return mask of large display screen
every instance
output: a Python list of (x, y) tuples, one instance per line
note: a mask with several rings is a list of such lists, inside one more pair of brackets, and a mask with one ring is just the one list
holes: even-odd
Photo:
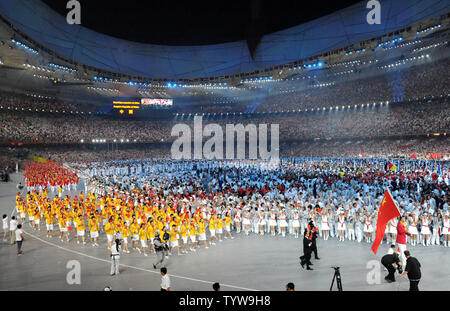
[(146, 98), (142, 98), (141, 101), (141, 107), (144, 108), (171, 108), (173, 105), (173, 99), (158, 99)]

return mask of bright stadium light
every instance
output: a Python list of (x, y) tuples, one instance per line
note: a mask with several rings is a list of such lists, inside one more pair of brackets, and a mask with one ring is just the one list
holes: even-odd
[(83, 143), (84, 143), (84, 140), (82, 138), (80, 142)]

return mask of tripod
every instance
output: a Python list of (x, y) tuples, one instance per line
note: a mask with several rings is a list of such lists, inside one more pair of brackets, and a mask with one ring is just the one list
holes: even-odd
[(339, 267), (332, 267), (335, 271), (332, 281), (330, 289), (330, 291), (332, 291), (335, 279), (337, 285), (338, 291), (343, 291), (342, 287), (341, 278)]

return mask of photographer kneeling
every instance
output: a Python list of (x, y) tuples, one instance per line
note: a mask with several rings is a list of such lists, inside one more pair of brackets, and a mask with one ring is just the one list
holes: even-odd
[(167, 250), (168, 252), (168, 248), (167, 244), (163, 243), (161, 240), (161, 238), (159, 232), (156, 232), (155, 235), (154, 241), (153, 241), (157, 257), (157, 260), (155, 264), (153, 264), (154, 269), (157, 269), (157, 265), (161, 264), (162, 267), (165, 258)]
[(394, 282), (395, 282), (395, 276), (394, 276), (396, 268), (397, 268), (400, 275), (403, 271), (402, 270), (402, 266), (401, 261), (398, 255), (399, 254), (395, 252), (392, 254), (387, 254), (382, 257), (381, 262), (386, 269), (387, 269), (389, 273), (385, 278), (389, 283)]

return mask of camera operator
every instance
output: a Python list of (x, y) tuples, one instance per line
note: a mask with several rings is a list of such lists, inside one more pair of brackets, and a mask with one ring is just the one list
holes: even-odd
[(167, 244), (163, 243), (161, 240), (161, 238), (159, 232), (157, 232), (156, 231), (154, 240), (153, 242), (154, 244), (157, 257), (157, 260), (155, 264), (153, 264), (154, 269), (157, 269), (157, 265), (161, 264), (161, 266), (162, 266), (165, 259), (166, 253), (168, 249), (168, 248)]
[(395, 276), (394, 276), (396, 268), (397, 268), (400, 275), (403, 271), (402, 270), (402, 266), (401, 261), (398, 255), (399, 254), (395, 252), (391, 254), (387, 254), (382, 257), (381, 262), (386, 269), (387, 269), (389, 273), (384, 279), (390, 283), (395, 281)]
[(115, 245), (111, 247), (110, 251), (111, 263), (111, 273), (110, 271), (111, 276), (120, 274), (119, 273), (119, 268), (120, 252), (121, 246), (120, 248), (121, 243), (119, 239), (116, 239), (115, 241)]

